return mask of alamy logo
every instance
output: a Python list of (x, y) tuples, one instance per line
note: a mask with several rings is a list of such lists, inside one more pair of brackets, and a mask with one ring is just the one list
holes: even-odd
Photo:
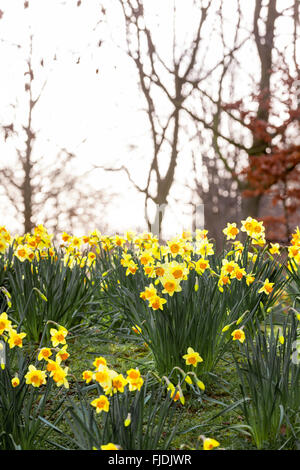
[(5, 344), (4, 342), (0, 340), (0, 367), (2, 368), (4, 367), (6, 363), (5, 348)]
[[(182, 229), (191, 232), (191, 236), (195, 236), (196, 229), (203, 230), (205, 223), (204, 204), (198, 204), (194, 205), (193, 212), (188, 219), (188, 216), (185, 225)], [(160, 237), (161, 231), (161, 222), (165, 214), (166, 210), (169, 206), (166, 204), (156, 204), (155, 216), (154, 221), (150, 226), (150, 230), (153, 235)], [(173, 235), (179, 235), (177, 233)], [(177, 218), (180, 220), (180, 217)]]
[(300, 340), (297, 340), (292, 343), (292, 360), (293, 364), (294, 364), (298, 365), (300, 362)]

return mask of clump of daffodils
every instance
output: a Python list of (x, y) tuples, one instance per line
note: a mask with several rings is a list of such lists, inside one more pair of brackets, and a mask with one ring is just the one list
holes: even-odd
[[(26, 336), (26, 333), (22, 332), (18, 332), (12, 324), (12, 322), (8, 317), (7, 313), (3, 312), (0, 316), (0, 340), (4, 341), (8, 344), (10, 349), (17, 347), (22, 348), (23, 346), (23, 340)], [(3, 369), (6, 365), (2, 362), (1, 366)]]
[[(63, 326), (59, 325), (57, 329), (51, 328), (50, 332), (51, 336), (52, 348), (44, 347), (38, 351), (37, 361), (44, 364), (44, 368), (39, 368), (32, 364), (29, 365), (25, 378), (26, 384), (35, 387), (40, 387), (46, 384), (47, 378), (52, 378), (58, 387), (63, 386), (69, 389), (69, 384), (67, 379), (68, 371), (68, 367), (63, 367), (63, 362), (67, 360), (69, 356), (67, 350), (66, 337), (68, 332)], [(10, 349), (16, 348), (23, 348), (23, 340), (26, 336), (26, 333), (17, 331), (5, 311), (0, 316), (0, 341), (1, 353), (4, 347), (3, 342), (7, 343)], [(11, 379), (12, 388), (16, 388), (21, 382), (17, 375)], [(0, 353), (1, 363), (1, 368), (4, 369), (5, 367), (4, 355)]]
[(51, 328), (50, 331), (52, 347), (42, 347), (38, 352), (37, 361), (41, 363), (42, 368), (38, 368), (34, 365), (30, 365), (27, 373), (25, 376), (26, 384), (38, 387), (45, 385), (48, 379), (52, 379), (58, 388), (59, 387), (64, 386), (67, 390), (69, 387), (69, 383), (67, 378), (69, 370), (70, 369), (63, 364), (69, 357), (69, 353), (67, 351), (68, 346), (66, 342), (66, 337), (68, 334), (68, 330), (64, 327), (58, 324), (56, 328)]
[[(212, 272), (209, 259), (214, 253), (214, 244), (209, 240), (207, 230), (196, 230), (194, 237), (189, 231), (185, 231), (169, 240), (164, 244), (160, 245), (156, 236), (149, 232), (139, 234), (129, 231), (122, 235), (106, 236), (95, 230), (86, 235), (80, 237), (64, 232), (62, 233), (60, 247), (64, 251), (63, 263), (71, 268), (78, 264), (81, 268), (93, 266), (101, 250), (106, 251), (118, 250), (121, 265), (126, 269), (126, 276), (134, 276), (141, 269), (157, 288), (156, 293), (152, 288), (151, 295), (145, 298), (153, 310), (162, 310), (168, 298), (174, 295), (182, 290), (182, 283), (186, 281), (191, 271), (195, 270), (199, 277), (207, 273), (218, 276), (218, 286), (221, 293), (233, 282), (245, 280), (249, 287), (255, 280), (255, 276), (252, 272), (248, 272), (239, 264), (244, 248), (243, 244), (235, 238), (242, 232), (246, 233), (250, 240), (252, 245), (262, 247), (266, 246), (265, 229), (261, 221), (249, 217), (242, 221), (239, 228), (236, 223), (228, 223), (223, 230), (226, 240), (233, 245), (234, 260), (229, 260), (225, 257), (218, 273)], [(51, 257), (57, 261), (57, 253), (52, 241), (53, 235), (48, 233), (45, 227), (40, 224), (33, 231), (22, 236), (18, 236), (13, 239), (5, 227), (0, 227), (0, 253), (4, 253), (12, 243), (14, 247), (14, 256), (22, 262)], [(300, 263), (300, 233), (298, 228), (289, 247), (289, 257)], [(280, 255), (280, 244), (271, 243), (269, 250), (270, 255)], [(254, 265), (256, 254), (250, 253)], [(197, 292), (197, 283), (194, 288)], [(128, 253), (129, 246), (132, 251)]]
[(88, 384), (93, 381), (99, 384), (103, 390), (104, 393), (92, 401), (91, 404), (95, 408), (97, 413), (109, 411), (109, 401), (107, 397), (119, 393), (124, 393), (126, 387), (132, 392), (141, 389), (144, 381), (138, 369), (129, 369), (126, 376), (108, 367), (106, 359), (101, 356), (95, 359), (93, 363), (94, 370), (87, 370), (83, 371), (82, 376), (83, 380)]
[[(118, 247), (120, 256), (120, 263), (126, 271), (126, 276), (135, 276), (137, 272), (142, 270), (146, 278), (149, 278), (149, 285), (140, 293), (140, 297), (148, 303), (150, 309), (162, 312), (169, 298), (181, 292), (183, 283), (187, 281), (190, 274), (193, 270), (199, 276), (207, 275), (216, 277), (219, 290), (223, 292), (230, 289), (231, 282), (244, 282), (249, 288), (255, 281), (255, 275), (252, 271), (257, 257), (256, 253), (249, 252), (249, 263), (247, 268), (243, 266), (242, 256), (245, 245), (236, 239), (240, 232), (245, 232), (250, 240), (255, 250), (255, 246), (263, 247), (266, 243), (265, 236), (265, 229), (262, 222), (250, 217), (241, 222), (241, 228), (237, 227), (237, 223), (227, 223), (227, 227), (223, 231), (227, 241), (232, 245), (232, 250), (226, 254), (217, 272), (211, 269), (210, 256), (214, 255), (214, 244), (209, 240), (207, 230), (196, 230), (194, 237), (187, 231), (169, 240), (164, 244), (160, 245), (156, 237), (146, 232), (135, 236), (131, 234), (130, 239), (127, 233), (123, 238), (119, 236), (110, 238), (111, 248)], [(258, 289), (258, 293), (262, 292), (268, 295), (272, 292), (273, 284), (266, 278), (264, 285)], [(271, 243), (269, 250), (270, 255), (280, 255), (279, 245)], [(300, 251), (300, 241), (299, 247), (295, 244), (298, 239), (294, 237), (293, 247), (290, 251), (297, 255)], [(197, 293), (199, 287), (198, 278), (196, 276), (194, 289)], [(128, 253), (129, 244), (132, 250)]]
[(3, 226), (0, 226), (0, 254), (4, 254), (12, 242), (12, 239), (10, 234), (7, 229)]
[[(53, 234), (49, 234), (46, 228), (41, 224), (34, 228), (32, 233), (28, 233), (23, 236), (17, 236), (13, 239), (4, 227), (0, 227), (0, 254), (5, 252), (10, 245), (14, 246), (13, 256), (22, 262), (37, 260), (49, 258), (58, 261), (59, 257), (53, 243)], [(107, 250), (108, 243), (108, 239), (104, 239), (98, 231), (94, 231), (87, 236), (77, 237), (63, 232), (60, 247), (64, 252), (62, 260), (63, 264), (71, 268), (78, 264), (81, 268), (94, 266), (97, 254), (100, 253), (99, 242), (106, 240), (105, 246)]]

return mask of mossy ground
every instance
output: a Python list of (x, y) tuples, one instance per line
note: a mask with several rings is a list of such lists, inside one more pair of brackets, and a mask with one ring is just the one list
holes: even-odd
[[(185, 401), (184, 407), (178, 403), (176, 411), (178, 422), (178, 431), (172, 442), (171, 449), (178, 449), (201, 448), (200, 434), (211, 437), (219, 441), (222, 448), (235, 450), (242, 449), (255, 449), (250, 437), (237, 428), (245, 423), (240, 408), (236, 408), (215, 418), (216, 415), (241, 398), (235, 367), (229, 354), (219, 364), (212, 377), (207, 381), (205, 393), (200, 398), (187, 388), (184, 389)], [(110, 367), (124, 374), (131, 367), (138, 367), (143, 375), (150, 371), (156, 374), (155, 367), (151, 352), (135, 335), (129, 334), (122, 337), (110, 333), (106, 335), (96, 328), (92, 328), (68, 341), (70, 357), (67, 362), (71, 373), (75, 376), (77, 381), (82, 382), (82, 372), (87, 369), (93, 369), (92, 363), (95, 357), (100, 355), (105, 357)], [(62, 420), (59, 426), (63, 433), (59, 434), (53, 432), (46, 445), (47, 449), (56, 447), (50, 442), (56, 441), (60, 446), (73, 447), (64, 435), (72, 435), (71, 431)], [(76, 392), (74, 388), (74, 383), (71, 379), (69, 393), (76, 401)], [(59, 389), (55, 389), (56, 399), (60, 396)]]

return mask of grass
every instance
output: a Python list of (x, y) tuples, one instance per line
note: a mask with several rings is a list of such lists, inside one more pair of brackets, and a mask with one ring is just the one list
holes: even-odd
[[(238, 450), (239, 449), (255, 449), (250, 438), (233, 427), (243, 424), (243, 417), (239, 414), (239, 410), (235, 409), (214, 418), (228, 406), (241, 399), (235, 367), (228, 355), (218, 365), (215, 376), (206, 381), (206, 389), (204, 397), (200, 398), (186, 389), (184, 391), (186, 401), (184, 406), (178, 403), (176, 412), (179, 418), (178, 433), (174, 439), (172, 445), (173, 450), (184, 448), (202, 448), (199, 438), (201, 434), (218, 440), (222, 448)], [(70, 357), (67, 362), (70, 372), (82, 383), (82, 371), (91, 368), (95, 357), (100, 355), (105, 357), (110, 367), (124, 374), (130, 367), (139, 367), (142, 374), (146, 374), (149, 370), (156, 373), (150, 350), (132, 334), (124, 338), (111, 334), (104, 337), (97, 328), (92, 328), (89, 332), (79, 335), (68, 341)], [(52, 434), (53, 440), (64, 446), (67, 442), (63, 435)], [(61, 422), (59, 426), (64, 433), (71, 434), (65, 423)], [(74, 383), (70, 382), (69, 394), (76, 399), (74, 387)], [(46, 446), (47, 449), (54, 448), (49, 442)]]

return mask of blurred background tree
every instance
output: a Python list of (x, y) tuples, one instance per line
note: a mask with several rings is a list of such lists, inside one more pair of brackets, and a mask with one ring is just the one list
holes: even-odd
[[(178, 220), (192, 218), (197, 204), (204, 204), (205, 226), (220, 245), (222, 239), (221, 231), (228, 221), (233, 222), (249, 216), (264, 218), (268, 226), (268, 238), (285, 242), (300, 218), (299, 157), (299, 54), (299, 2), (295, 0), (250, 0), (245, 4), (236, 0), (225, 2), (218, 0), (167, 0), (163, 3), (150, 0), (98, 0), (93, 4), (75, 0), (72, 4), (84, 16), (96, 6), (98, 16), (90, 29), (92, 37), (88, 48), (79, 52), (76, 61), (79, 68), (89, 54), (103, 48), (110, 52), (95, 61), (94, 72), (98, 78), (115, 61), (119, 81), (111, 84), (111, 99), (118, 103), (121, 88), (137, 87), (131, 105), (136, 107), (136, 120), (124, 122), (122, 129), (116, 125), (114, 140), (118, 140), (121, 131), (127, 133), (128, 143), (121, 155), (104, 159), (103, 147), (96, 148), (92, 164), (79, 176), (75, 169), (78, 159), (75, 152), (64, 147), (57, 149), (58, 158), (34, 155), (38, 133), (32, 117), (37, 106), (43, 106), (34, 80), (38, 71), (29, 58), (26, 72), (27, 120), (20, 131), (13, 120), (1, 123), (5, 142), (19, 139), (18, 168), (13, 169), (2, 160), (1, 183), (12, 205), (25, 216), (28, 229), (43, 209), (48, 216), (43, 219), (57, 228), (61, 223), (56, 215), (77, 225), (81, 218), (88, 227), (97, 201), (97, 208), (110, 204), (110, 198), (100, 190), (89, 191), (89, 175), (95, 171), (119, 190), (119, 202), (130, 187), (143, 201), (145, 222), (148, 229), (156, 226), (161, 234), (168, 225), (170, 212)], [(71, 2), (61, 2), (62, 8), (71, 9)], [(27, 9), (37, 1), (28, 0), (23, 7)], [(46, 153), (54, 151), (50, 144)], [(139, 130), (134, 129), (140, 119)], [(83, 145), (88, 145), (88, 136)]]
[[(84, 172), (80, 171), (76, 165), (77, 155), (65, 148), (59, 148), (52, 142), (47, 142), (44, 155), (40, 155), (40, 150), (35, 150), (40, 138), (38, 120), (35, 116), (36, 107), (43, 106), (42, 100), (44, 90), (47, 85), (46, 75), (51, 73), (51, 68), (55, 66), (56, 56), (53, 57), (52, 66), (48, 63), (46, 72), (44, 58), (34, 55), (34, 38), (30, 36), (28, 56), (25, 66), (23, 94), (26, 105), (24, 116), (24, 121), (20, 121), (21, 110), (20, 105), (20, 90), (16, 91), (16, 102), (11, 104), (16, 118), (9, 123), (3, 123), (0, 127), (4, 142), (10, 150), (12, 164), (8, 158), (2, 158), (0, 165), (0, 183), (11, 206), (15, 209), (15, 213), (23, 219), (23, 231), (27, 233), (42, 220), (47, 228), (55, 233), (67, 229), (71, 231), (88, 226), (100, 215), (107, 202), (108, 197), (100, 190), (95, 191), (85, 183), (85, 178), (93, 169), (92, 167)], [(105, 230), (108, 226), (102, 218), (101, 229)], [(24, 2), (24, 8), (28, 8), (28, 2)], [(15, 48), (22, 49), (21, 45), (16, 44)]]
[[(147, 0), (119, 0), (123, 11), (126, 33), (127, 53), (136, 65), (140, 88), (145, 100), (152, 138), (153, 156), (147, 171), (147, 182), (142, 188), (135, 183), (136, 188), (145, 195), (145, 207), (150, 199), (158, 205), (167, 204), (174, 182), (180, 144), (186, 139), (195, 141), (195, 147), (190, 156), (193, 162), (194, 183), (191, 187), (197, 194), (205, 209), (205, 225), (216, 240), (220, 237), (220, 230), (228, 220), (237, 221), (242, 217), (268, 215), (262, 213), (264, 203), (261, 196), (275, 189), (277, 200), (283, 201), (283, 207), (278, 207), (277, 217), (267, 217), (266, 222), (277, 222), (277, 239), (286, 240), (290, 234), (288, 217), (289, 209), (294, 211), (299, 202), (294, 202), (298, 192), (294, 185), (298, 180), (299, 146), (294, 143), (299, 133), (299, 104), (297, 98), (298, 91), (293, 85), (299, 78), (299, 2), (295, 0), (290, 2), (256, 0), (252, 2), (252, 17), (245, 15), (242, 4), (232, 0), (233, 21), (234, 25), (229, 31), (224, 12), (224, 2), (201, 0), (190, 2), (189, 7), (193, 9), (191, 31), (186, 42), (180, 40), (180, 12), (176, 11), (180, 2), (173, 1), (173, 17), (168, 20), (172, 31), (172, 45), (167, 56), (164, 43), (156, 39), (155, 27), (149, 18), (149, 5)], [(292, 182), (291, 192), (278, 196), (278, 181), (283, 182), (284, 188), (287, 184), (286, 172)], [(247, 95), (241, 96), (240, 79), (250, 72), (250, 84)], [(245, 59), (249, 45), (254, 46), (253, 71)], [(286, 235), (278, 232), (278, 220), (284, 224)], [(286, 34), (287, 25), (290, 32), (289, 42), (281, 41)], [(169, 102), (168, 114), (161, 107), (161, 102)], [(162, 178), (160, 159), (166, 160)], [(197, 176), (200, 165), (202, 172), (201, 181)], [(153, 179), (155, 189), (149, 192)], [(287, 203), (294, 193), (293, 203)], [(149, 225), (149, 218), (146, 208), (145, 215)], [(274, 240), (274, 233), (269, 234)]]

